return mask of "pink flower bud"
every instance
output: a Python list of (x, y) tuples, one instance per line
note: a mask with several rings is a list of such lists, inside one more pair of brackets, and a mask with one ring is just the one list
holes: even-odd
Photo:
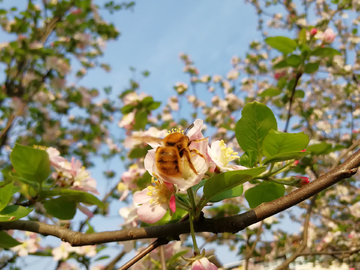
[(299, 164), (299, 160), (295, 160), (297, 161), (294, 161), (293, 165), (296, 166)]
[(202, 258), (192, 263), (192, 267), (191, 270), (217, 270), (218, 268), (205, 257)]
[(287, 73), (286, 71), (281, 71), (283, 72), (277, 72), (274, 74), (274, 78), (277, 80), (278, 80), (285, 76)]
[(317, 34), (318, 30), (316, 28), (312, 28), (310, 31), (310, 35), (313, 36), (315, 36)]
[(330, 44), (335, 40), (336, 35), (332, 29), (330, 28), (326, 29), (326, 30), (323, 35), (323, 43)]
[(295, 176), (297, 177), (295, 178), (298, 178), (300, 180), (298, 184), (299, 187), (303, 186), (309, 183), (310, 183), (310, 181), (308, 177)]

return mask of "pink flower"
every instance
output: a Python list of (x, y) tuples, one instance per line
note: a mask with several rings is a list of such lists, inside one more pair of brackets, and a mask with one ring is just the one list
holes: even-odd
[(73, 156), (71, 163), (66, 161), (59, 163), (61, 167), (55, 168), (57, 172), (53, 174), (53, 178), (58, 179), (59, 184), (62, 186), (68, 185), (70, 184), (73, 188), (78, 190), (89, 191), (95, 194), (99, 194), (96, 188), (96, 180), (90, 176), (90, 172), (87, 171), (82, 165), (81, 160), (75, 160)]
[(142, 205), (137, 210), (138, 217), (143, 221), (151, 224), (156, 222), (160, 220), (164, 216), (169, 208), (172, 213), (176, 211), (175, 197), (174, 194), (175, 193), (173, 185), (159, 180), (155, 181), (153, 179), (152, 183), (156, 185), (149, 186), (140, 192), (134, 195), (134, 202)]
[(60, 156), (60, 153), (56, 148), (50, 147), (46, 149), (47, 154), (48, 153), (51, 165), (54, 167), (59, 167), (62, 165), (59, 163), (63, 162), (66, 162), (66, 159)]
[(328, 28), (328, 30), (327, 28), (323, 34), (323, 38), (322, 36), (323, 43), (331, 44), (335, 39), (336, 35), (332, 29), (330, 28)]
[(205, 257), (202, 258), (192, 263), (192, 265), (191, 270), (217, 270), (218, 268)]
[(315, 36), (317, 33), (317, 29), (316, 28), (312, 28), (310, 31), (310, 35), (313, 36)]
[[(170, 175), (163, 172), (159, 170), (156, 164), (155, 159), (155, 154), (158, 147), (163, 147), (163, 144), (154, 143), (148, 144), (155, 149), (153, 149), (148, 151), (148, 153), (145, 158), (144, 163), (145, 168), (151, 175), (160, 177), (163, 181), (177, 185), (179, 190), (184, 191), (189, 188), (197, 184), (202, 180), (204, 175), (207, 171), (209, 166), (207, 158), (207, 140), (201, 140), (204, 138), (201, 132), (203, 123), (202, 119), (198, 119), (194, 121), (194, 125), (192, 129), (191, 128), (187, 134), (190, 141), (192, 141), (189, 147), (190, 150), (193, 150), (194, 155), (191, 155), (191, 162), (195, 169), (197, 173), (190, 167), (186, 156), (184, 154), (180, 159), (179, 169), (180, 173), (176, 175)], [(194, 142), (198, 140), (202, 141)]]

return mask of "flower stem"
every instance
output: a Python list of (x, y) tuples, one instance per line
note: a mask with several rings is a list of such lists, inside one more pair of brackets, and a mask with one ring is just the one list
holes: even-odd
[(194, 251), (194, 255), (199, 255), (200, 253), (200, 251), (197, 245), (193, 222), (194, 218), (193, 214), (190, 211), (189, 213), (189, 217), (190, 229), (190, 233), (193, 241)]
[(191, 205), (192, 209), (192, 213), (196, 213), (196, 208), (195, 195), (192, 189), (190, 187), (188, 190), (187, 188), (187, 192)]

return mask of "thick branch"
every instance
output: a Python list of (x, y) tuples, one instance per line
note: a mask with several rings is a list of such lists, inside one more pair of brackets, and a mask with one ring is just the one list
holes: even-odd
[[(319, 192), (356, 173), (357, 169), (360, 165), (360, 151), (358, 151), (343, 163), (336, 168), (321, 176), (316, 180), (296, 190), (285, 196), (271, 202), (264, 203), (253, 209), (242, 214), (230, 217), (215, 219), (203, 219), (195, 222), (195, 232), (204, 232), (221, 233), (225, 232), (236, 233), (251, 225), (271, 216), (283, 211), (311, 197)], [(39, 233), (45, 235), (51, 235), (69, 243), (74, 246), (91, 245), (110, 242), (123, 241), (148, 238), (178, 238), (179, 235), (189, 233), (190, 229), (188, 221), (174, 224), (142, 228), (138, 228), (87, 234), (70, 230), (60, 226), (50, 225), (39, 222), (18, 220), (11, 222), (0, 222), (0, 230), (7, 230), (14, 229)]]

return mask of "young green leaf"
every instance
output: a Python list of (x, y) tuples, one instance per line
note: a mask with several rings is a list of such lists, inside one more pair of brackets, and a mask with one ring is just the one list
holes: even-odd
[(66, 200), (61, 198), (56, 198), (58, 199), (54, 199), (44, 202), (44, 206), (45, 208), (47, 213), (52, 216), (62, 220), (67, 220), (71, 219), (75, 216), (76, 212), (76, 204), (75, 202)]
[(38, 149), (31, 147), (16, 144), (13, 150), (10, 155), (10, 159), (13, 166), (17, 174), (21, 177), (31, 181), (42, 182), (48, 178), (50, 174), (50, 162), (48, 153), (46, 151)]
[(17, 220), (26, 216), (33, 210), (22, 206), (16, 205), (8, 205), (10, 206), (6, 206), (1, 212), (0, 210), (0, 222), (9, 222)]
[(308, 74), (311, 74), (315, 72), (319, 69), (320, 62), (312, 62), (314, 63), (309, 63), (305, 65), (304, 72)]
[(47, 198), (51, 198), (57, 196), (62, 199), (69, 201), (80, 203), (80, 202), (92, 205), (96, 205), (102, 208), (104, 208), (105, 207), (103, 203), (98, 198), (91, 194), (83, 191), (78, 190), (66, 189), (58, 189), (56, 190), (44, 190), (40, 192), (40, 196), (41, 200)]
[(318, 47), (312, 51), (311, 55), (315, 56), (324, 57), (332, 57), (336, 55), (341, 55), (341, 53), (335, 49), (334, 49), (330, 47), (326, 47), (322, 48), (323, 47)]
[(278, 95), (281, 94), (281, 90), (280, 90), (276, 88), (269, 88), (265, 90), (260, 94), (257, 96), (266, 97), (273, 97)]
[(249, 151), (245, 151), (245, 152), (240, 158), (240, 163), (241, 165), (246, 167), (251, 168), (255, 165), (257, 158), (257, 157), (254, 152), (255, 151), (247, 150)]
[(212, 200), (215, 196), (219, 196), (224, 192), (228, 190), (238, 186), (250, 180), (254, 177), (259, 175), (265, 171), (266, 167), (259, 167), (255, 168), (246, 170), (240, 170), (222, 173), (207, 179), (204, 186), (204, 196), (206, 201)]
[(294, 159), (300, 159), (305, 156), (310, 154), (310, 152), (288, 152), (284, 153), (280, 153), (269, 157), (264, 160), (263, 163), (265, 165), (270, 164), (268, 163), (279, 162)]
[(286, 133), (279, 131), (274, 130), (270, 130), (264, 140), (263, 145), (263, 152), (266, 157), (270, 157), (282, 153), (301, 151), (301, 150), (305, 149), (309, 142), (309, 137), (305, 134), (303, 132), (299, 133)]
[(307, 151), (311, 152), (312, 155), (319, 155), (326, 154), (328, 150), (332, 148), (332, 145), (328, 143), (324, 142), (322, 142), (320, 143), (311, 145), (306, 148)]
[(263, 181), (263, 182), (256, 186), (247, 190), (245, 193), (245, 197), (249, 204), (251, 208), (254, 208), (261, 204), (261, 203), (268, 202), (272, 201), (281, 197), (284, 196), (285, 192), (285, 187), (282, 185), (267, 181)]
[(240, 185), (225, 191), (215, 196), (210, 199), (210, 202), (217, 202), (221, 201), (225, 199), (237, 197), (242, 195), (243, 193), (243, 185)]
[(22, 243), (18, 241), (12, 237), (7, 233), (4, 231), (0, 231), (0, 248), (7, 249), (21, 244)]
[(275, 37), (269, 37), (265, 39), (265, 41), (268, 45), (277, 50), (285, 54), (291, 53), (296, 49), (297, 45), (297, 43), (293, 40), (287, 37), (282, 36), (279, 36)]
[(301, 64), (301, 60), (300, 56), (293, 54), (294, 55), (290, 55), (287, 59), (287, 63), (291, 66), (293, 67), (297, 67)]
[(7, 206), (11, 199), (13, 194), (13, 182), (11, 182), (6, 185), (2, 187), (0, 187), (0, 211), (4, 209)]
[(248, 104), (243, 108), (242, 115), (241, 119), (237, 122), (235, 130), (236, 138), (239, 144), (243, 151), (247, 151), (249, 150), (254, 151), (255, 155), (258, 157), (262, 156), (262, 148), (263, 142), (268, 132), (272, 129), (277, 130), (277, 123), (274, 115), (270, 109), (265, 105), (257, 102), (253, 102)]

